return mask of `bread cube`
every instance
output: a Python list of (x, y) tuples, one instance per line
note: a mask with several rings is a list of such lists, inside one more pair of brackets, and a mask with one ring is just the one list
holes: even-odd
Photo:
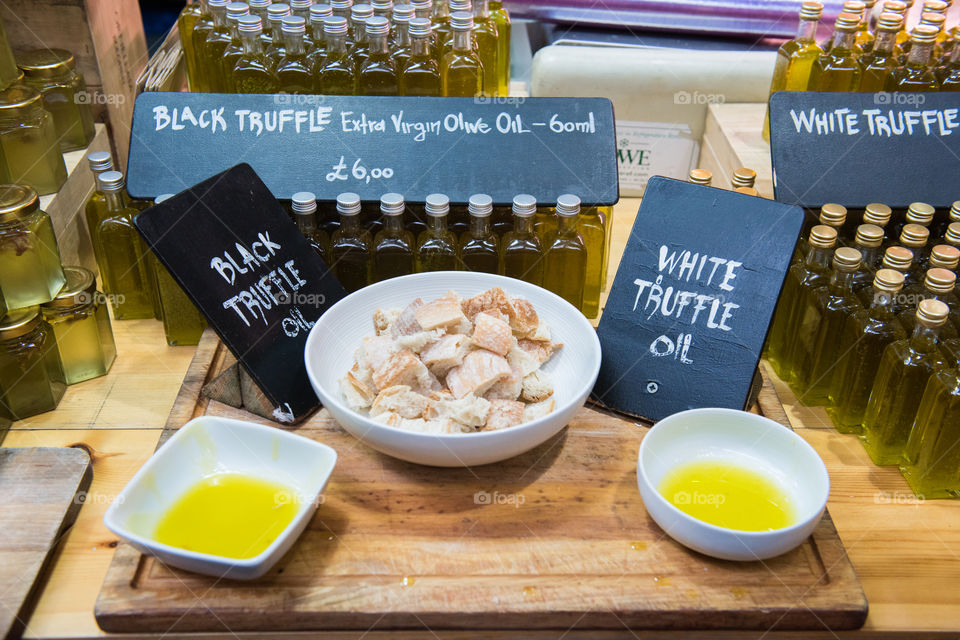
[(464, 359), (462, 364), (452, 369), (447, 373), (446, 380), (447, 386), (456, 398), (460, 398), (471, 393), (481, 395), (492, 385), (511, 373), (510, 365), (504, 357), (486, 350), (478, 349), (469, 353)]

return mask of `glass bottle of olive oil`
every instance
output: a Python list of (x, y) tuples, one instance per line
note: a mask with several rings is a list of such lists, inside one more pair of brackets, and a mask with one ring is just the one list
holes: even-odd
[(894, 341), (884, 349), (863, 419), (861, 441), (874, 464), (882, 466), (897, 465), (901, 462), (913, 424), (929, 379), (944, 363), (937, 347), (940, 328), (947, 322), (948, 306), (936, 300), (922, 300), (917, 308), (911, 338)]
[(333, 16), (331, 6), (327, 4), (315, 4), (310, 8), (309, 15), (309, 19), (306, 24), (307, 28), (307, 32), (305, 35), (305, 46), (309, 54), (314, 54), (315, 51), (325, 51), (326, 47), (326, 39), (323, 30), (323, 23), (325, 19)]
[(376, 281), (381, 281), (395, 277), (413, 273), (415, 265), (414, 255), (415, 241), (411, 233), (403, 227), (403, 217), (405, 210), (405, 202), (402, 195), (395, 193), (388, 193), (381, 196), (380, 207), (383, 218), (383, 226), (374, 239), (374, 269)]
[(550, 234), (545, 244), (544, 271), (544, 287), (563, 298), (578, 309), (582, 306), (587, 256), (587, 250), (577, 228), (578, 217), (580, 210), (580, 199), (571, 193), (558, 196), (556, 208), (558, 223), (556, 231)]
[(303, 18), (305, 22), (309, 17), (309, 12), (310, 8), (313, 4), (313, 0), (288, 0), (288, 2), (292, 16)]
[(351, 56), (355, 71), (359, 74), (359, 71), (369, 55), (369, 46), (366, 28), (366, 20), (373, 17), (373, 10), (371, 5), (367, 4), (355, 4), (351, 9)]
[(939, 83), (931, 66), (931, 57), (938, 32), (935, 27), (921, 24), (915, 27), (910, 37), (911, 47), (905, 64), (896, 69), (889, 79), (886, 87), (887, 91), (914, 92), (934, 92), (939, 90)]
[(373, 282), (373, 243), (370, 232), (360, 226), (361, 201), (357, 194), (348, 192), (338, 195), (336, 207), (340, 217), (340, 226), (333, 234), (331, 241), (331, 254), (334, 273), (341, 285), (349, 292), (355, 291)]
[(388, 41), (390, 25), (386, 18), (377, 16), (366, 19), (367, 46), (368, 56), (361, 66), (358, 78), (358, 95), (370, 95), (391, 96), (399, 94), (396, 64), (391, 56)]
[[(884, 269), (891, 269), (899, 272), (903, 275), (905, 283), (910, 272), (914, 259), (913, 252), (901, 246), (892, 246), (887, 248), (884, 252), (880, 267)], [(857, 291), (858, 296), (865, 309), (870, 306), (874, 297), (873, 282), (870, 286), (861, 289)], [(898, 296), (894, 296), (893, 304), (893, 308), (896, 313), (902, 312), (902, 306)]]
[(356, 93), (356, 73), (346, 44), (347, 30), (347, 20), (341, 17), (326, 19), (323, 29), (327, 39), (327, 55), (319, 69), (315, 69), (314, 73), (317, 78), (317, 90), (323, 94), (340, 95), (352, 95)]
[[(779, 48), (769, 93), (772, 94), (778, 91), (803, 91), (807, 89), (812, 65), (823, 52), (815, 39), (823, 8), (822, 2), (808, 0), (802, 3), (800, 14), (800, 20), (797, 36), (784, 44)], [(769, 109), (763, 127), (763, 138), (769, 142)]]
[[(283, 54), (285, 47), (282, 35), (282, 22), (284, 18), (292, 17), (292, 13), (288, 4), (284, 3), (271, 3), (267, 9), (267, 21), (261, 20), (262, 33), (261, 34), (262, 50), (268, 61), (271, 69)], [(264, 38), (264, 33), (269, 33), (269, 38)]]
[(934, 225), (931, 225), (931, 237), (936, 238), (943, 238), (950, 224), (957, 222), (960, 222), (960, 200), (953, 202), (946, 219), (939, 221)]
[(863, 52), (871, 51), (875, 45), (875, 41), (877, 36), (876, 32), (878, 29), (877, 25), (871, 24), (871, 18), (873, 15), (876, 0), (864, 0), (864, 8), (861, 14), (861, 21), (857, 33), (855, 41), (858, 51)]
[(462, 263), (466, 270), (497, 274), (499, 271), (499, 245), (497, 236), (492, 232), (491, 221), (493, 206), (492, 198), (485, 194), (474, 194), (469, 199), (468, 209), (469, 217), (469, 229), (461, 235), (459, 251)]
[(508, 96), (511, 71), (510, 62), (511, 20), (508, 12), (503, 6), (502, 0), (489, 0), (491, 18), (497, 26), (498, 36), (498, 52), (497, 56), (498, 72), (498, 83), (496, 95), (501, 96)]
[(960, 222), (951, 222), (947, 227), (942, 240), (947, 244), (951, 246), (960, 248)]
[(427, 228), (420, 233), (417, 245), (416, 266), (417, 272), (439, 271), (446, 270), (457, 270), (459, 263), (457, 251), (457, 240), (455, 236), (447, 227), (447, 217), (450, 209), (448, 196), (441, 194), (431, 194), (426, 197), (425, 210), (427, 217)]
[(438, 0), (434, 3), (434, 7), (431, 16), (433, 35), (431, 39), (431, 49), (433, 57), (442, 65), (443, 49), (451, 38), (451, 13), (448, 0)]
[(937, 77), (940, 83), (940, 90), (953, 92), (960, 91), (960, 47), (957, 46), (955, 36), (949, 56), (938, 68), (936, 72)]
[(877, 92), (885, 90), (890, 78), (899, 65), (900, 51), (896, 41), (897, 35), (901, 29), (903, 17), (898, 14), (890, 12), (883, 12), (879, 18), (877, 36), (872, 48), (859, 59), (863, 70), (859, 91), (864, 92)]
[(469, 97), (480, 95), (483, 90), (483, 67), (473, 48), (472, 43), (473, 18), (471, 14), (464, 12), (453, 12), (450, 19), (452, 48), (443, 57), (441, 65), (442, 92), (444, 96), (462, 96)]
[(353, 5), (353, 0), (328, 0), (331, 7), (333, 16), (344, 18), (349, 28), (349, 22), (351, 14), (351, 10)]
[(542, 206), (538, 206), (537, 211), (534, 217), (534, 231), (540, 240), (542, 246), (546, 249), (548, 237), (554, 233), (558, 227), (558, 217), (556, 213), (555, 207)]
[(895, 315), (894, 302), (903, 285), (903, 277), (900, 272), (885, 268), (877, 271), (874, 281), (872, 301), (869, 307), (856, 312), (845, 325), (837, 350), (838, 357), (837, 374), (833, 377), (827, 409), (837, 430), (841, 433), (860, 433), (862, 421), (882, 353), (889, 343), (905, 338), (905, 332)]
[(587, 318), (595, 318), (599, 315), (600, 307), (600, 298), (603, 287), (603, 267), (607, 257), (605, 250), (605, 242), (606, 234), (603, 220), (599, 214), (597, 207), (582, 208), (578, 218), (578, 229), (587, 251), (586, 269), (583, 292), (582, 311)]
[(201, 74), (205, 82), (205, 91), (212, 92), (225, 92), (229, 90), (222, 72), (222, 60), (226, 47), (231, 43), (232, 35), (226, 17), (227, 0), (207, 0), (214, 24), (207, 34), (200, 53)]
[(861, 267), (852, 275), (852, 289), (857, 293), (863, 289), (871, 286), (874, 272), (881, 266), (882, 254), (883, 228), (872, 224), (863, 224), (858, 227), (854, 246), (861, 254)]
[(493, 96), (498, 94), (498, 80), (499, 64), (497, 59), (499, 52), (499, 36), (496, 23), (491, 19), (488, 0), (473, 0), (473, 12), (474, 28), (473, 33), (477, 55), (483, 68), (483, 90), (486, 95)]
[(231, 33), (231, 40), (225, 49), (221, 61), (221, 72), (227, 91), (236, 92), (233, 73), (236, 63), (243, 54), (243, 47), (238, 28), (238, 20), (241, 15), (249, 15), (249, 7), (244, 3), (232, 2), (227, 5), (227, 23)]
[(431, 19), (433, 8), (433, 4), (432, 0), (411, 0), (410, 4), (414, 11), (414, 17), (416, 18)]
[(200, 88), (197, 83), (197, 60), (195, 55), (194, 28), (207, 11), (207, 0), (199, 0), (199, 2), (187, 4), (179, 15), (177, 22), (187, 74), (189, 91), (199, 91)]
[(145, 246), (132, 223), (139, 210), (130, 206), (124, 191), (124, 176), (118, 171), (107, 171), (97, 175), (98, 185), (106, 200), (107, 214), (97, 227), (93, 237), (95, 252), (104, 290), (108, 295), (116, 319), (154, 318), (154, 294), (152, 288), (152, 277), (148, 270), (148, 260)]
[(329, 264), (329, 238), (325, 232), (317, 226), (316, 216), (317, 206), (315, 195), (310, 192), (300, 192), (293, 194), (291, 200), (291, 207), (294, 214), (296, 223), (299, 229), (314, 250), (325, 262)]
[[(185, 55), (192, 57), (193, 75), (190, 79), (189, 86), (191, 91), (202, 92), (208, 90), (209, 82), (204, 66), (205, 62), (203, 55), (203, 50), (207, 36), (209, 35), (214, 25), (213, 15), (210, 9), (208, 0), (202, 0), (199, 4), (200, 12), (191, 31), (189, 50), (184, 48)], [(184, 32), (180, 31), (182, 39)]]
[(934, 267), (927, 270), (923, 283), (915, 284), (903, 289), (904, 299), (908, 304), (899, 314), (899, 318), (903, 326), (908, 333), (913, 332), (916, 316), (916, 306), (921, 300), (934, 299), (946, 304), (949, 312), (947, 323), (940, 329), (940, 338), (944, 340), (958, 338), (957, 324), (960, 319), (960, 300), (956, 295), (955, 290), (956, 276), (953, 272), (941, 267)]
[(262, 51), (262, 44), (260, 37), (262, 30), (262, 25), (259, 16), (246, 15), (238, 18), (238, 27), (244, 48), (244, 54), (238, 59), (234, 72), (234, 80), (236, 91), (240, 93), (276, 93), (279, 89), (277, 78), (271, 70), (267, 60)]
[(400, 74), (399, 81), (400, 95), (409, 96), (438, 96), (442, 95), (441, 78), (437, 62), (431, 55), (430, 50), (431, 24), (429, 20), (424, 18), (414, 18), (409, 21), (408, 31), (410, 39), (410, 50), (411, 54)]
[(306, 22), (301, 17), (291, 17), (283, 20), (281, 28), (285, 46), (285, 55), (277, 62), (276, 75), (281, 92), (296, 94), (312, 94), (316, 92), (315, 80), (308, 60), (304, 42), (304, 37), (306, 29)]
[(863, 308), (853, 290), (853, 277), (862, 264), (860, 251), (847, 247), (838, 247), (833, 254), (833, 271), (829, 284), (814, 290), (804, 316), (797, 325), (798, 329), (794, 337), (795, 349), (792, 359), (797, 365), (796, 372), (791, 381), (791, 387), (801, 403), (808, 406), (824, 405), (828, 402), (832, 379), (837, 370), (837, 350), (843, 327), (851, 315)]
[(392, 22), (392, 15), (394, 8), (393, 0), (372, 0), (371, 5), (374, 12), (374, 16), (385, 18), (389, 23)]
[(392, 14), (392, 27), (389, 39), (390, 52), (396, 66), (398, 75), (405, 69), (412, 54), (409, 32), (409, 21), (415, 17), (413, 7), (407, 3), (394, 6)]
[(929, 230), (925, 227), (912, 223), (904, 226), (900, 235), (900, 245), (910, 250), (914, 256), (910, 271), (906, 274), (907, 286), (922, 280), (925, 269), (929, 251), (928, 243), (929, 237)]
[(271, 0), (247, 0), (250, 15), (256, 15), (260, 17), (263, 30), (261, 35), (261, 39), (263, 50), (266, 51), (272, 42), (272, 34), (270, 29), (269, 14), (268, 9), (272, 3)]
[(767, 340), (767, 357), (779, 377), (788, 381), (794, 365), (790, 358), (792, 354), (796, 327), (802, 317), (806, 301), (806, 293), (827, 284), (832, 253), (837, 241), (837, 232), (835, 228), (824, 225), (816, 225), (810, 231), (808, 242), (810, 249), (803, 262), (795, 263), (789, 268), (780, 294)]
[[(839, 241), (842, 230), (846, 222), (848, 211), (844, 206), (834, 203), (825, 203), (820, 210), (818, 220), (818, 224), (828, 226), (834, 228), (837, 233), (837, 240)], [(793, 258), (793, 262), (802, 262), (809, 250), (809, 245), (802, 236), (798, 241), (796, 249)], [(807, 229), (807, 234), (811, 229)]]
[(97, 176), (105, 171), (113, 170), (112, 158), (109, 152), (93, 152), (87, 155), (89, 166), (94, 178), (95, 188), (85, 206), (85, 216), (88, 232), (92, 237), (99, 223), (106, 215), (106, 200), (97, 183)]
[(884, 232), (884, 242), (888, 237), (888, 226), (892, 215), (892, 211), (890, 207), (881, 203), (868, 203), (865, 208), (862, 217), (862, 223), (874, 225), (881, 228)]
[(711, 186), (712, 182), (712, 173), (706, 169), (696, 168), (690, 171), (688, 175), (688, 182), (706, 186)]
[[(865, 27), (869, 28), (869, 24), (866, 19), (866, 3), (862, 0), (845, 0), (842, 5), (841, 11), (853, 14), (857, 16), (858, 22), (853, 45), (854, 52), (858, 55), (863, 54), (863, 49), (858, 42), (861, 37), (861, 30)], [(829, 53), (833, 43), (831, 38), (830, 43), (825, 48), (825, 52)]]
[(956, 446), (960, 438), (960, 370), (953, 368), (944, 368), (936, 371), (929, 379), (908, 438), (900, 468), (901, 473), (914, 493), (927, 499), (960, 497), (960, 447)]
[(926, 203), (918, 202), (913, 202), (909, 206), (906, 212), (904, 219), (893, 227), (894, 232), (892, 237), (899, 238), (905, 225), (910, 224), (918, 225), (929, 228), (935, 215), (935, 208)]
[(504, 235), (502, 241), (502, 258), (504, 275), (529, 282), (538, 286), (543, 286), (544, 256), (542, 245), (534, 230), (533, 222), (537, 209), (537, 203), (534, 195), (520, 194), (514, 197), (512, 207), (514, 229)]
[(858, 15), (842, 11), (836, 19), (834, 35), (830, 49), (819, 57), (812, 65), (808, 89), (818, 91), (849, 92), (858, 90), (862, 73), (855, 49), (855, 35), (861, 19)]

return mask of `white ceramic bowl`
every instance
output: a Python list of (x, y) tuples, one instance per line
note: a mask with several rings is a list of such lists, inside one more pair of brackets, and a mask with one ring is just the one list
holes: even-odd
[[(829, 476), (821, 458), (809, 444), (791, 430), (765, 417), (733, 409), (703, 408), (676, 413), (658, 422), (644, 437), (639, 451), (638, 468), (638, 485), (647, 511), (662, 529), (679, 542), (699, 552), (722, 559), (749, 561), (774, 557), (795, 548), (810, 535), (818, 523), (825, 508), (829, 492)], [(738, 531), (706, 523), (683, 512), (664, 498), (657, 489), (666, 473), (677, 466), (697, 460), (713, 460), (738, 464), (764, 474), (779, 484), (794, 504), (796, 523), (790, 527), (762, 532)]]
[[(236, 420), (204, 416), (190, 421), (180, 429), (149, 459), (124, 488), (107, 510), (103, 520), (108, 528), (143, 553), (155, 556), (165, 564), (207, 575), (237, 579), (255, 579), (266, 573), (290, 548), (307, 525), (316, 510), (337, 458), (336, 452), (328, 446), (276, 428)], [(186, 491), (205, 477), (218, 472), (231, 472), (259, 478), (287, 486), (295, 493), (299, 508), (292, 521), (267, 549), (254, 558), (234, 559), (181, 549), (158, 542), (151, 537), (159, 520)]]
[[(594, 329), (581, 312), (561, 298), (542, 288), (515, 279), (483, 273), (443, 271), (403, 276), (371, 285), (351, 294), (328, 309), (311, 329), (305, 348), (306, 369), (313, 387), (323, 405), (346, 430), (372, 448), (400, 459), (420, 464), (448, 467), (481, 465), (501, 461), (530, 450), (559, 432), (583, 405), (597, 378), (601, 357), (600, 344)], [(564, 345), (543, 368), (554, 380), (556, 405), (554, 411), (539, 419), (499, 431), (438, 435), (412, 432), (380, 424), (349, 408), (341, 394), (338, 381), (353, 365), (355, 351), (363, 337), (375, 335), (371, 316), (377, 308), (403, 308), (419, 296), (427, 302), (452, 290), (464, 297), (470, 297), (493, 287), (500, 287), (509, 295), (527, 298), (550, 326), (553, 340)]]

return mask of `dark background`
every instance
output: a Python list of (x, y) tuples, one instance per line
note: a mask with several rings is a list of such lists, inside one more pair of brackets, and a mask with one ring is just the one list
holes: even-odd
[(184, 0), (139, 0), (140, 7), (144, 25), (148, 47), (151, 54), (162, 41), (166, 34), (174, 24), (185, 4)]

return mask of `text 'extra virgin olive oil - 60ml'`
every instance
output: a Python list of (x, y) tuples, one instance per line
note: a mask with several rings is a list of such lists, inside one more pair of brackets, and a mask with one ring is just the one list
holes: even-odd
[(445, 194), (431, 194), (426, 197), (425, 210), (427, 221), (426, 229), (420, 232), (417, 243), (416, 260), (416, 266), (417, 272), (423, 272), (449, 270), (457, 270), (459, 266), (457, 240), (455, 235), (448, 229), (449, 199)]
[(330, 252), (333, 272), (341, 284), (348, 292), (353, 292), (373, 282), (373, 242), (370, 232), (360, 226), (361, 201), (356, 193), (347, 192), (338, 195), (336, 208), (340, 218), (339, 226), (332, 235)]

